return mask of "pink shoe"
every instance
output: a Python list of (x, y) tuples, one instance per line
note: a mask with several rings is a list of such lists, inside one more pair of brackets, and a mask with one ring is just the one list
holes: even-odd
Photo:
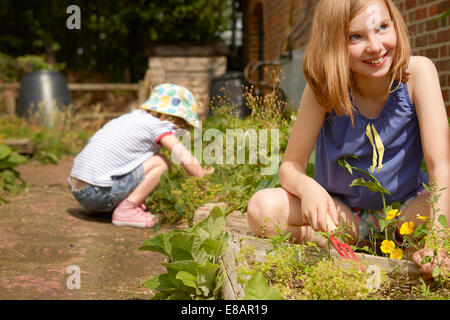
[(142, 206), (136, 204), (132, 202), (125, 199), (119, 205), (114, 211), (112, 218), (112, 223), (117, 226), (128, 226), (142, 228), (150, 228), (160, 221), (159, 219), (150, 213), (143, 210)]

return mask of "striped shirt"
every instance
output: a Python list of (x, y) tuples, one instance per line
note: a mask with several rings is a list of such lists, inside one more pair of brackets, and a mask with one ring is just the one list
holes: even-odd
[(105, 187), (110, 187), (113, 183), (113, 178), (127, 174), (132, 171), (148, 159), (159, 152), (161, 147), (158, 142), (165, 134), (174, 134), (176, 129), (173, 123), (160, 120), (144, 110), (139, 109), (121, 116), (108, 122), (90, 138), (84, 149), (75, 157), (70, 176), (96, 186)]

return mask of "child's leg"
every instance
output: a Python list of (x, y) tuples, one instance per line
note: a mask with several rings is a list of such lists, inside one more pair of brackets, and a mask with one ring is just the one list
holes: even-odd
[(423, 190), (418, 193), (418, 195), (411, 200), (409, 200), (407, 204), (402, 206), (401, 210), (403, 214), (401, 215), (406, 217), (406, 220), (397, 222), (397, 228), (400, 229), (401, 225), (406, 221), (408, 222), (413, 221), (415, 226), (416, 226), (425, 222), (422, 220), (417, 218), (417, 215), (422, 216), (430, 216), (430, 207), (427, 202), (427, 200), (430, 196), (430, 192)]
[[(301, 212), (301, 199), (291, 194), (282, 188), (277, 188), (273, 189), (267, 189), (261, 190), (252, 196), (248, 204), (247, 215), (248, 223), (252, 231), (259, 236), (272, 236), (276, 234), (275, 224), (285, 232), (291, 232), (291, 237), (298, 243), (304, 243), (308, 241), (317, 242), (319, 246), (325, 247), (327, 241), (321, 236), (316, 234), (316, 232), (305, 220)], [(352, 239), (351, 243), (356, 243), (358, 239), (358, 224), (356, 219), (349, 208), (345, 204), (334, 198), (339, 217), (339, 222), (352, 226), (350, 233)]]
[(162, 175), (165, 171), (169, 169), (169, 162), (165, 156), (159, 154), (150, 158), (146, 161), (143, 164), (145, 175), (144, 180), (131, 192), (127, 198), (127, 200), (132, 202), (136, 204), (142, 204), (147, 196), (159, 185), (160, 179)]

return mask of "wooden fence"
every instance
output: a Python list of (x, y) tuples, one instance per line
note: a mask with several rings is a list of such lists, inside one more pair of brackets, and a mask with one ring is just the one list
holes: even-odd
[[(111, 91), (115, 90), (132, 91), (136, 91), (138, 94), (138, 99), (139, 105), (145, 101), (149, 89), (145, 86), (143, 80), (138, 83), (68, 83), (67, 86), (70, 91)], [(16, 99), (19, 95), (11, 92), (20, 90), (20, 82), (15, 82), (13, 83), (0, 83), (0, 91), (10, 91), (6, 98), (7, 107), (7, 111), (10, 115), (16, 112)], [(83, 115), (83, 119), (85, 116), (87, 121), (99, 118), (105, 118), (107, 119), (115, 117), (121, 113), (109, 113), (107, 114), (101, 114)]]

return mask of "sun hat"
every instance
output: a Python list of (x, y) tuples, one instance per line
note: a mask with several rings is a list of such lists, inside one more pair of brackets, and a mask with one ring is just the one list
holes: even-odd
[(175, 84), (165, 83), (157, 86), (153, 89), (151, 94), (147, 101), (146, 101), (139, 107), (142, 109), (149, 110), (181, 118), (185, 120), (189, 124), (195, 127), (199, 127), (199, 120), (197, 114), (197, 104), (193, 95), (189, 90), (184, 87)]

